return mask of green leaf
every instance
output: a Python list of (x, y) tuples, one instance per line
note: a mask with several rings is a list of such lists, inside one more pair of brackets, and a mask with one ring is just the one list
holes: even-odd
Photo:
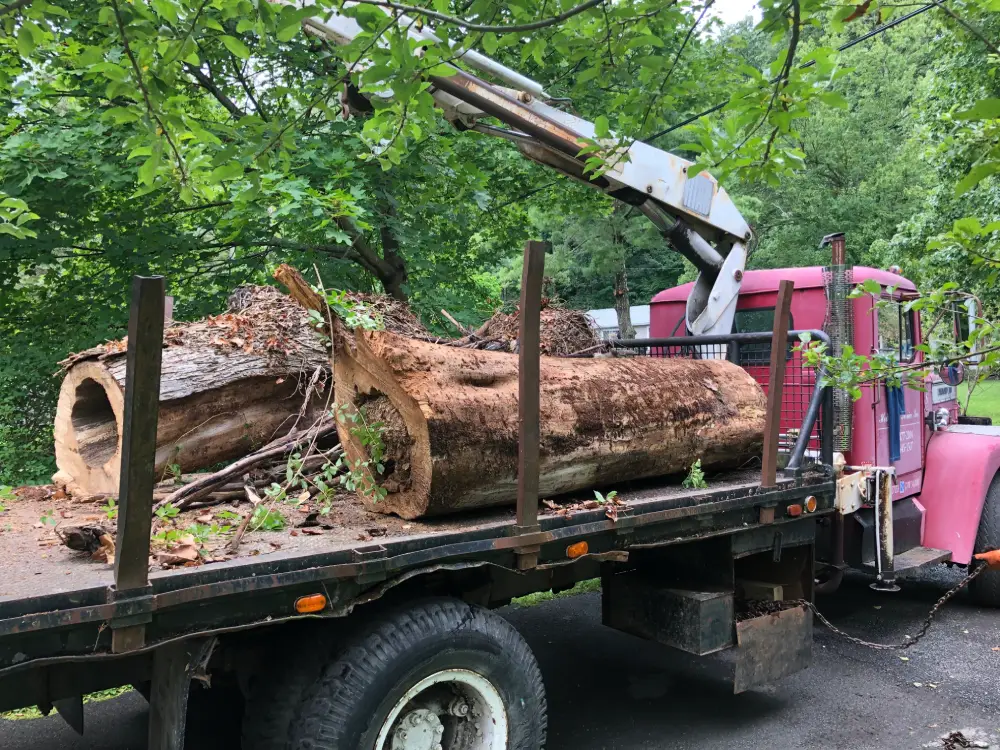
[(152, 5), (157, 14), (168, 21), (172, 24), (176, 24), (178, 21), (177, 8), (174, 2), (170, 0), (152, 0)]
[(834, 91), (826, 91), (817, 95), (817, 98), (825, 104), (845, 110), (849, 109), (849, 103), (842, 95)]
[(599, 115), (594, 121), (595, 129), (595, 136), (598, 138), (606, 138), (610, 136), (609, 127), (609, 122), (607, 117), (603, 115)]
[(88, 70), (91, 72), (103, 74), (106, 78), (113, 81), (122, 82), (126, 81), (126, 71), (120, 65), (107, 61), (103, 61), (90, 66)]
[(35, 38), (27, 23), (24, 23), (20, 28), (17, 35), (17, 47), (18, 53), (23, 57), (29, 57), (36, 47), (36, 43)]
[(139, 111), (125, 107), (114, 107), (107, 110), (103, 113), (103, 117), (112, 121), (116, 124), (123, 124), (140, 120), (142, 115)]
[(955, 221), (953, 225), (953, 231), (959, 233), (972, 234), (978, 236), (982, 231), (982, 226), (976, 217), (964, 217)]
[(1000, 162), (986, 162), (972, 168), (965, 177), (956, 184), (955, 191), (956, 196), (962, 195), (978, 185), (981, 181), (994, 174), (1000, 172)]
[(835, 10), (830, 19), (832, 31), (839, 32), (843, 30), (846, 18), (855, 12), (856, 8), (852, 5), (841, 5)]
[(596, 65), (583, 71), (576, 76), (576, 83), (581, 84), (585, 83), (599, 76), (602, 70), (601, 65)]
[(880, 295), (882, 290), (878, 281), (869, 278), (860, 284), (859, 287), (863, 293), (876, 296)]
[(223, 45), (234, 55), (242, 59), (246, 59), (250, 57), (250, 51), (243, 41), (236, 37), (224, 34), (221, 38)]
[(483, 48), (487, 54), (492, 55), (495, 53), (499, 45), (498, 39), (495, 33), (491, 32), (488, 32), (483, 35), (481, 42)]
[(154, 154), (147, 159), (140, 167), (138, 171), (138, 179), (141, 184), (148, 186), (152, 186), (155, 176), (155, 172), (159, 161), (158, 156)]
[(276, 35), (278, 40), (282, 42), (287, 42), (296, 37), (301, 32), (301, 27), (299, 23), (292, 23), (279, 30)]
[(667, 61), (664, 57), (656, 56), (646, 56), (638, 59), (637, 62), (642, 67), (657, 71), (665, 69), (667, 65)]
[(977, 102), (972, 108), (958, 113), (954, 115), (955, 119), (964, 120), (979, 120), (1000, 118), (1000, 98), (987, 98)]
[(627, 49), (632, 50), (644, 46), (663, 47), (664, 43), (660, 37), (652, 34), (645, 34), (636, 37), (630, 40), (627, 45)]
[(236, 179), (243, 177), (244, 171), (243, 166), (237, 161), (233, 160), (212, 170), (207, 179), (212, 182), (221, 182)]

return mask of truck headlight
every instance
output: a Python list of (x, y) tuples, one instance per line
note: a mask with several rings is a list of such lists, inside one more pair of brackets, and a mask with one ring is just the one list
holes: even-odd
[(949, 409), (945, 408), (940, 408), (935, 413), (935, 417), (934, 421), (935, 429), (942, 429), (948, 426), (950, 417)]

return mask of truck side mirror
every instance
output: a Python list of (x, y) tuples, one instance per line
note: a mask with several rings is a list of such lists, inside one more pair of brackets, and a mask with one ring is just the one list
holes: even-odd
[(964, 365), (960, 362), (949, 365), (945, 365), (939, 368), (938, 374), (942, 382), (955, 387), (964, 381)]

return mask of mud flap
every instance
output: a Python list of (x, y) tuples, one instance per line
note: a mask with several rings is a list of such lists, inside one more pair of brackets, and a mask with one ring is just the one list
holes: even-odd
[(736, 623), (737, 645), (735, 655), (734, 693), (740, 693), (772, 682), (806, 668), (811, 663), (813, 630), (811, 613), (802, 605), (796, 607), (746, 620)]

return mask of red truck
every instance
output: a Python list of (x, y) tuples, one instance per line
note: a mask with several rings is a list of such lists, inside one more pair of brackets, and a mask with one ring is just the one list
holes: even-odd
[[(974, 554), (1000, 548), (1000, 430), (989, 418), (961, 415), (958, 398), (959, 373), (934, 371), (925, 376), (923, 388), (902, 387), (902, 402), (894, 415), (884, 382), (874, 382), (853, 402), (843, 394), (835, 394), (833, 435), (835, 450), (841, 453), (837, 505), (840, 514), (820, 525), (817, 543), (819, 591), (835, 589), (845, 567), (876, 571), (878, 578), (873, 587), (895, 590), (895, 574), (938, 563), (969, 565)], [(834, 347), (849, 343), (857, 354), (893, 353), (902, 365), (921, 363), (922, 328), (919, 312), (904, 310), (900, 300), (917, 292), (915, 285), (903, 276), (879, 269), (838, 265), (819, 267), (745, 271), (733, 318), (735, 332), (771, 330), (779, 281), (789, 279), (796, 285), (791, 306), (791, 328), (826, 330)], [(685, 308), (694, 283), (665, 290), (651, 299), (650, 338), (685, 335)], [(808, 378), (786, 389), (781, 431), (793, 434), (806, 406), (797, 393), (812, 386)], [(988, 571), (971, 582), (972, 597), (983, 605), (1000, 606), (1000, 572)], [(890, 479), (887, 524), (883, 524), (873, 499), (867, 496), (867, 477), (885, 473)], [(768, 351), (760, 346), (730, 355), (765, 384)], [(867, 280), (877, 281), (890, 305), (877, 306), (872, 294), (851, 298), (846, 292)], [(843, 235), (834, 236), (835, 260), (842, 259)], [(789, 348), (788, 359), (797, 360), (803, 355)], [(956, 336), (964, 322), (956, 319)]]

